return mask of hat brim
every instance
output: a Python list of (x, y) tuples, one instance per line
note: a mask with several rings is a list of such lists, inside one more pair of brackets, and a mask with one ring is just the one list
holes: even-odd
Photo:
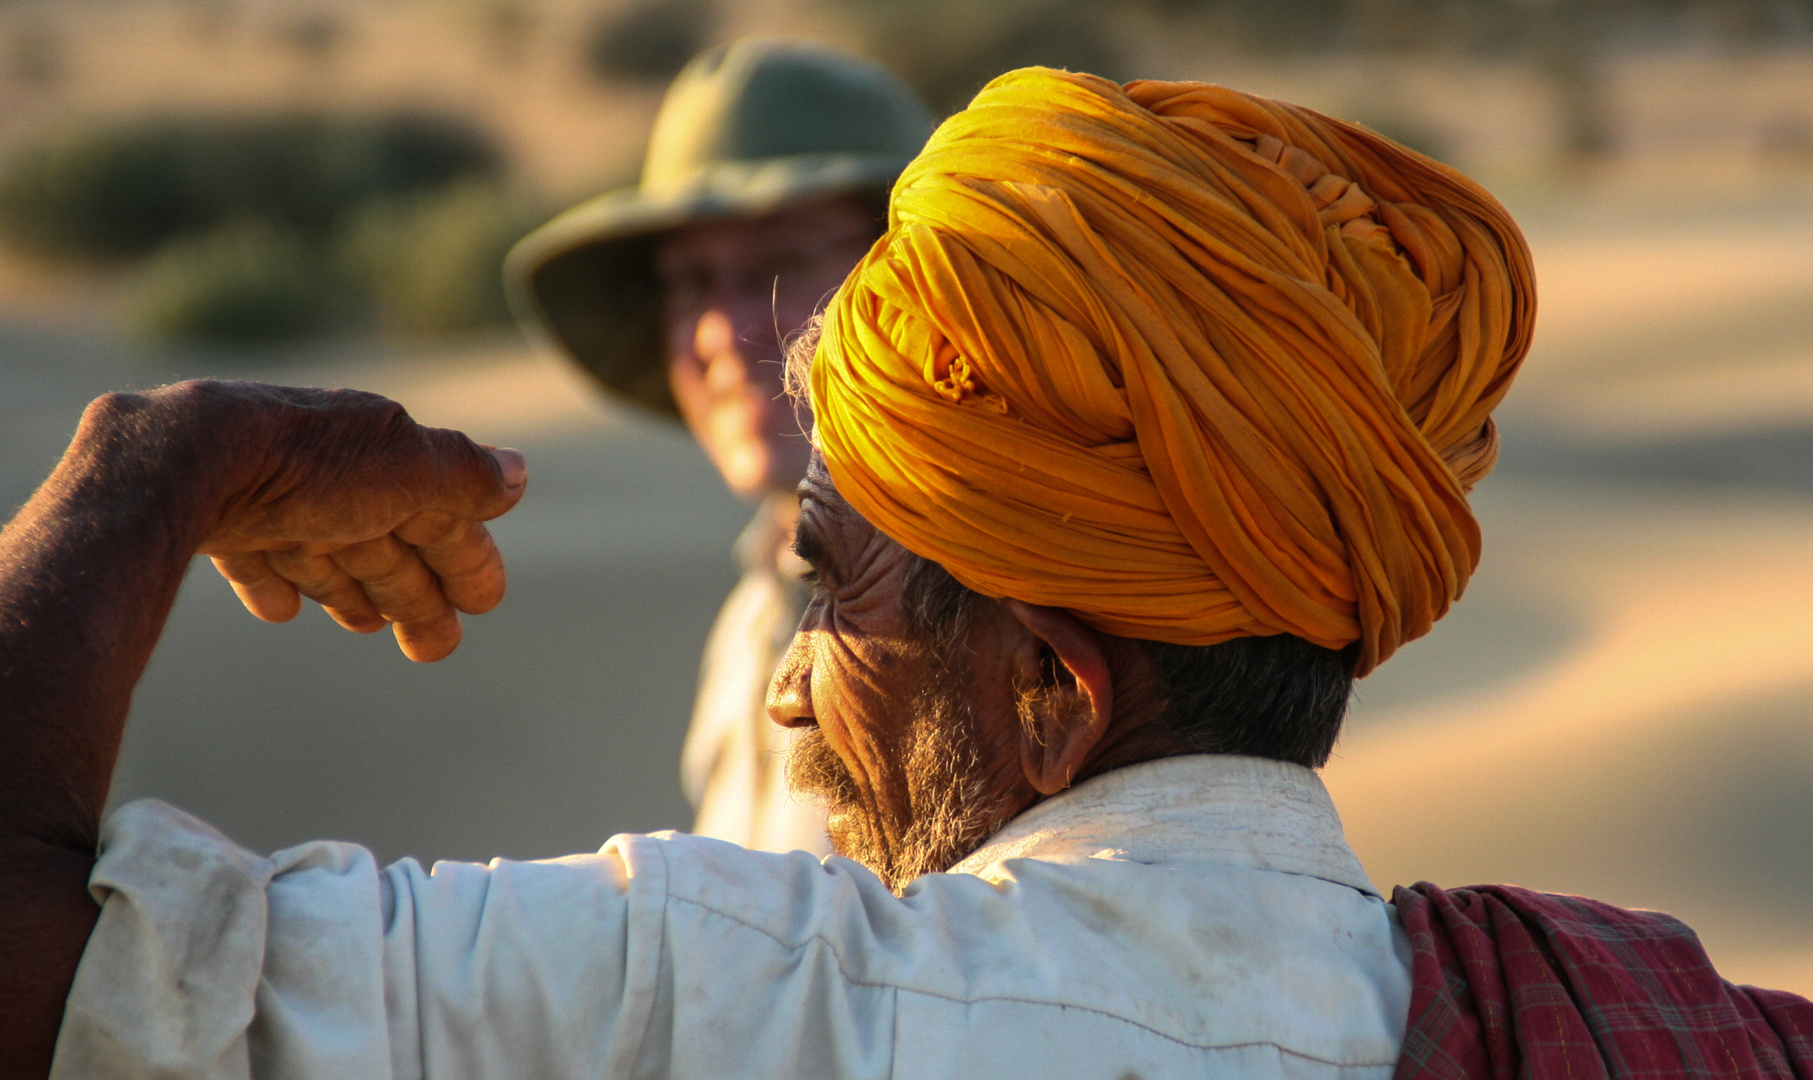
[(600, 195), (566, 211), (517, 242), (505, 259), (504, 274), (512, 312), (531, 334), (558, 345), (614, 395), (673, 420), (679, 417), (668, 383), (662, 336), (662, 300), (655, 277), (654, 254), (659, 237), (675, 228), (712, 221), (755, 217), (791, 206), (847, 194), (885, 191), (911, 159), (840, 154), (810, 154), (715, 166), (683, 187), (659, 193), (631, 187)]

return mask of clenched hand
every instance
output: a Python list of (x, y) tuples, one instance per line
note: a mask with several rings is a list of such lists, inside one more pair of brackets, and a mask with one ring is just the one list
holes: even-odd
[(221, 413), (226, 436), (244, 446), (243, 468), (230, 484), (212, 528), (200, 545), (254, 616), (277, 623), (295, 617), (303, 597), (319, 602), (341, 626), (366, 634), (390, 624), (405, 655), (421, 663), (441, 659), (457, 647), (462, 633), (458, 612), (481, 613), (495, 607), (506, 591), (503, 562), (483, 522), (510, 510), (522, 496), (528, 475), (521, 453), (477, 444), (459, 432), (420, 426), (397, 404), (376, 395), (344, 390), (307, 390), (251, 384), (191, 384), (158, 392), (198, 396), (205, 411)]
[(421, 427), (393, 402), (371, 394), (226, 382), (189, 382), (141, 393), (105, 395), (91, 404), (59, 465), (0, 533), (0, 1078), (42, 1078), (48, 1072), (69, 987), (98, 911), (88, 888), (103, 812), (132, 696), (195, 553), (210, 554), (254, 614), (277, 621), (294, 616), (304, 595), (320, 601), (343, 624), (360, 631), (393, 625), (405, 654), (422, 661), (442, 658), (460, 641), (459, 611), (484, 612), (504, 594), (504, 568), (483, 523), (516, 505), (527, 481), (521, 454), (478, 445), (457, 432)]

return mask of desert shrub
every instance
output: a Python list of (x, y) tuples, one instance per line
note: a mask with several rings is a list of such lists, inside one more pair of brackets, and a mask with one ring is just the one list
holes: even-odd
[(717, 18), (711, 0), (635, 0), (629, 8), (602, 17), (593, 25), (586, 48), (586, 63), (592, 72), (603, 79), (654, 82), (666, 82), (709, 43)]
[(146, 266), (128, 317), (140, 334), (150, 340), (225, 343), (264, 343), (315, 335), (347, 321), (357, 301), (336, 267), (302, 236), (265, 221), (244, 219), (223, 223), (207, 231), (169, 243)]
[(198, 225), (196, 203), (182, 164), (183, 152), (170, 127), (161, 127), (129, 134), (122, 132), (85, 132), (33, 144), (14, 153), (0, 174), (0, 224), (12, 239), (62, 255), (105, 256), (147, 252), (173, 234)]
[(338, 249), (350, 277), (361, 286), (382, 328), (415, 336), (439, 335), (509, 322), (499, 269), (509, 246), (538, 222), (540, 214), (495, 182), (473, 179), (421, 194), (372, 202), (348, 218)]
[(274, 117), (171, 118), (97, 125), (53, 136), (18, 149), (0, 170), (0, 229), (25, 245), (62, 256), (102, 258), (148, 254), (173, 238), (231, 221), (262, 220), (314, 239), (327, 236), (347, 211), (368, 200), (438, 187), (464, 175), (499, 175), (502, 157), (483, 134), (465, 122), (408, 114), (361, 121), (291, 114)]

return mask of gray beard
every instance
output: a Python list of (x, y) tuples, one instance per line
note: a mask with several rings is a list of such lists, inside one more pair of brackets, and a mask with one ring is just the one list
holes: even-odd
[(890, 790), (906, 789), (911, 817), (906, 831), (893, 842), (884, 834), (874, 796), (861, 789), (818, 728), (807, 729), (797, 739), (788, 760), (788, 785), (795, 795), (822, 800), (835, 817), (830, 834), (834, 852), (869, 866), (896, 895), (920, 875), (945, 871), (978, 848), (999, 825), (1006, 809), (1004, 797), (990, 798), (973, 715), (961, 691), (967, 673), (955, 673), (921, 694), (913, 704), (913, 718), (900, 759), (884, 779)]

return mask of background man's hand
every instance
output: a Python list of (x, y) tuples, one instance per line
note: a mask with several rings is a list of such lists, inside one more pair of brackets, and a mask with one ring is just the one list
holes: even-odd
[(138, 395), (114, 395), (94, 408), (155, 421), (167, 431), (194, 431), (226, 445), (212, 448), (201, 467), (222, 467), (216, 512), (197, 550), (210, 556), (252, 614), (269, 621), (285, 621), (297, 614), (304, 596), (321, 603), (342, 626), (362, 633), (392, 626), (404, 653), (417, 662), (439, 660), (453, 651), (462, 635), (458, 612), (483, 613), (500, 602), (506, 585), (502, 560), (483, 522), (510, 510), (522, 496), (528, 473), (518, 451), (481, 446), (455, 431), (420, 426), (398, 404), (373, 394), (347, 390), (310, 390), (245, 383), (186, 383)]

